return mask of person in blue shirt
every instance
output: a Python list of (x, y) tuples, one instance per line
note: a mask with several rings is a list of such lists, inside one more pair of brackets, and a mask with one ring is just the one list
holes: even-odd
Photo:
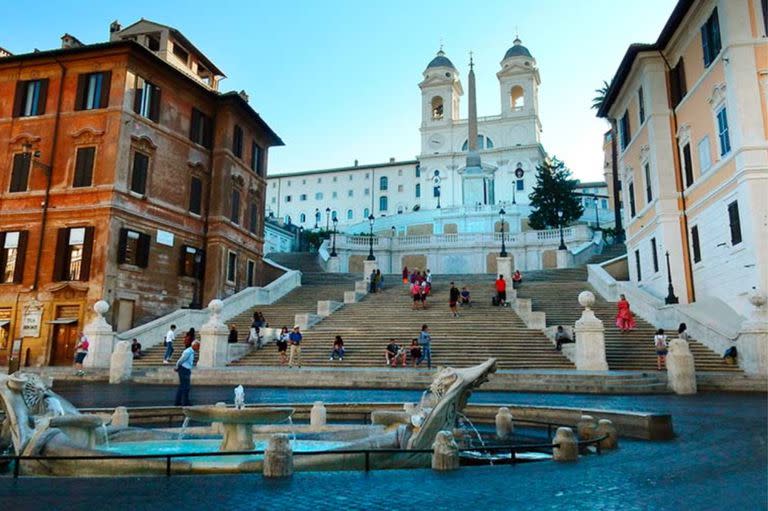
[(419, 338), (419, 344), (421, 348), (421, 355), (417, 363), (418, 366), (422, 361), (427, 360), (428, 368), (431, 369), (431, 335), (429, 332), (427, 324), (423, 324), (421, 330)]
[(184, 350), (176, 363), (174, 370), (178, 372), (179, 380), (179, 384), (176, 395), (175, 406), (191, 406), (189, 395), (191, 387), (191, 373), (195, 363), (195, 352), (199, 351), (200, 342), (196, 340), (191, 345)]
[(299, 325), (295, 325), (292, 332), (289, 335), (289, 342), (290, 348), (288, 365), (292, 368), (295, 363), (301, 369), (301, 349), (300, 345), (302, 340), (302, 336)]

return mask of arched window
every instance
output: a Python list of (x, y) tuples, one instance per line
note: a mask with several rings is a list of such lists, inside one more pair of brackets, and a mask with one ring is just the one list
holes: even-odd
[(369, 208), (365, 208), (363, 214), (364, 219), (366, 219), (367, 220), (370, 215), (370, 211)]
[[(477, 150), (490, 149), (494, 147), (492, 139), (480, 134), (477, 137)], [(468, 141), (465, 141), (462, 147), (462, 151), (466, 152), (468, 149)]]
[(381, 191), (388, 190), (388, 179), (386, 176), (382, 176), (381, 178), (380, 176), (380, 189)]
[(353, 211), (352, 209), (348, 209), (347, 212), (347, 218), (348, 220), (352, 220), (353, 218)]
[(439, 96), (434, 96), (431, 101), (431, 114), (433, 120), (439, 120), (443, 119), (443, 109), (444, 111), (443, 102), (443, 98)]
[(303, 213), (301, 213), (300, 216), (300, 223), (302, 223), (302, 224), (306, 222), (306, 215)]
[(510, 94), (510, 106), (513, 111), (520, 111), (524, 109), (525, 103), (524, 90), (520, 85), (516, 85), (511, 88)]
[(388, 198), (385, 196), (381, 196), (379, 200), (379, 207), (380, 211), (387, 211), (388, 207)]
[(334, 220), (338, 220), (337, 211), (335, 210), (333, 210), (331, 214), (331, 219)]
[(398, 214), (402, 214), (404, 210), (404, 209), (403, 205), (398, 205), (397, 208), (397, 212)]
[(421, 196), (421, 186), (418, 182), (415, 186), (415, 196), (416, 198), (420, 198)]
[(284, 218), (284, 222), (289, 225), (291, 224), (291, 219), (290, 215), (286, 215)]

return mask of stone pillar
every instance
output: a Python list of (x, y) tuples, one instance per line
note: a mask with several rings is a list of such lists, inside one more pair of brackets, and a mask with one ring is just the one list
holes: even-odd
[(503, 440), (511, 438), (514, 431), (513, 417), (508, 407), (500, 407), (495, 418), (496, 434), (497, 438)]
[(326, 271), (330, 273), (339, 273), (341, 267), (340, 262), (340, 258), (337, 256), (333, 257), (329, 257), (326, 267)]
[(310, 426), (313, 428), (317, 428), (322, 427), (326, 425), (327, 415), (326, 407), (324, 405), (322, 401), (315, 401), (310, 411)]
[(431, 465), (433, 470), (440, 471), (449, 471), (459, 469), (459, 459), (458, 446), (455, 441), (451, 432), (447, 431), (439, 431), (436, 436), (433, 446), (432, 462)]
[(198, 367), (223, 367), (227, 365), (228, 347), (228, 330), (225, 324), (220, 320), (220, 314), (223, 307), (223, 301), (215, 299), (209, 303), (208, 308), (210, 312), (210, 319), (201, 327), (200, 334), (201, 334)]
[(617, 430), (612, 421), (605, 419), (601, 419), (598, 423), (595, 433), (597, 438), (607, 435), (605, 436), (607, 437), (599, 442), (600, 449), (606, 449), (608, 450), (618, 448), (618, 435)]
[(127, 341), (119, 341), (116, 345), (115, 350), (111, 355), (110, 359), (109, 382), (112, 384), (121, 383), (130, 380), (132, 372), (133, 358), (133, 354), (131, 351), (131, 342)]
[[(222, 422), (212, 422), (211, 426), (212, 432), (218, 434), (224, 434), (224, 428)], [(217, 408), (227, 408), (227, 402), (216, 402), (214, 406)]]
[(96, 317), (84, 327), (83, 331), (89, 342), (89, 349), (83, 365), (89, 368), (109, 368), (114, 341), (114, 333), (111, 326), (107, 322), (104, 316), (109, 309), (109, 304), (103, 300), (99, 300), (94, 304), (93, 309), (96, 313)]
[(580, 419), (577, 424), (577, 435), (580, 440), (591, 440), (597, 437), (596, 432), (598, 426), (598, 422), (592, 416), (586, 415), (582, 415)]
[(559, 427), (553, 440), (553, 459), (556, 461), (578, 461), (578, 444), (572, 429), (568, 427)]
[(569, 250), (557, 250), (557, 269), (572, 267), (572, 258), (571, 254)]
[(512, 267), (512, 259), (509, 257), (496, 257), (497, 267), (497, 275), (503, 275), (505, 280), (507, 284), (507, 288), (508, 292), (512, 289), (512, 275), (514, 270)]
[(287, 477), (291, 476), (293, 472), (293, 454), (288, 435), (281, 433), (270, 437), (267, 449), (265, 451), (263, 466), (263, 473), (264, 477), (274, 478)]
[(681, 339), (673, 339), (670, 343), (667, 357), (666, 358), (667, 376), (669, 388), (677, 394), (697, 394), (697, 386), (694, 359), (687, 342)]
[(115, 408), (110, 421), (110, 425), (113, 427), (129, 427), (129, 415), (126, 406), (119, 406)]
[(737, 340), (737, 347), (739, 364), (747, 374), (768, 376), (768, 311), (765, 306), (768, 301), (764, 293), (755, 290), (749, 298), (750, 302), (755, 308), (749, 318), (743, 324)]
[(604, 329), (602, 321), (597, 318), (591, 308), (595, 301), (594, 294), (588, 291), (583, 291), (578, 298), (580, 304), (585, 307), (580, 319), (576, 321), (574, 329), (575, 335), (576, 366), (578, 370), (607, 371), (608, 367), (605, 351)]
[(364, 260), (363, 277), (366, 283), (370, 284), (370, 276), (372, 271), (379, 268), (378, 261), (374, 260), (375, 261)]

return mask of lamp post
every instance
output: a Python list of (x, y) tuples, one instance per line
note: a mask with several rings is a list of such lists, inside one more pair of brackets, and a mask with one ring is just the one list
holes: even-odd
[(600, 229), (599, 215), (598, 206), (598, 197), (595, 195), (593, 198), (594, 205), (595, 209), (596, 221), (596, 229)]
[(368, 217), (370, 229), (369, 238), (369, 254), (367, 258), (368, 261), (374, 261), (375, 257), (373, 253), (373, 227), (375, 218), (372, 214)]
[(679, 303), (679, 299), (675, 296), (671, 276), (671, 269), (670, 264), (669, 251), (666, 251), (665, 255), (666, 259), (667, 270), (668, 276), (668, 294), (665, 298), (665, 304), (675, 304)]
[(500, 257), (504, 258), (508, 255), (506, 251), (505, 242), (504, 222), (505, 210), (502, 208), (499, 212), (501, 223), (500, 227), (501, 229), (501, 251), (499, 255)]
[(300, 226), (298, 230), (298, 251), (301, 252), (303, 247), (302, 244), (302, 237), (304, 229), (304, 227)]
[(315, 222), (314, 229), (316, 230), (318, 229), (321, 216), (321, 214), (318, 208), (316, 208), (315, 211)]
[(330, 229), (330, 214), (331, 210), (328, 206), (325, 211), (326, 213), (326, 231), (327, 233)]
[(560, 250), (567, 250), (567, 248), (564, 241), (563, 226), (563, 211), (559, 209), (557, 210), (560, 238), (560, 244), (558, 248)]
[(336, 217), (334, 217), (333, 220), (333, 227), (332, 248), (330, 255), (330, 257), (335, 257), (337, 256), (336, 249), (336, 239), (337, 225), (338, 221)]

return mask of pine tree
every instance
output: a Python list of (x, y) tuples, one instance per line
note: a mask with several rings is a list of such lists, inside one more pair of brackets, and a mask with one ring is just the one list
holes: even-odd
[[(537, 167), (536, 183), (530, 196), (532, 212), (529, 216), (529, 223), (532, 228), (537, 230), (559, 227), (560, 223), (564, 226), (568, 225), (581, 217), (583, 213), (581, 202), (574, 192), (578, 181), (571, 178), (571, 172), (562, 161), (555, 158), (549, 161), (545, 160)], [(563, 211), (562, 221), (558, 216), (557, 210)]]

